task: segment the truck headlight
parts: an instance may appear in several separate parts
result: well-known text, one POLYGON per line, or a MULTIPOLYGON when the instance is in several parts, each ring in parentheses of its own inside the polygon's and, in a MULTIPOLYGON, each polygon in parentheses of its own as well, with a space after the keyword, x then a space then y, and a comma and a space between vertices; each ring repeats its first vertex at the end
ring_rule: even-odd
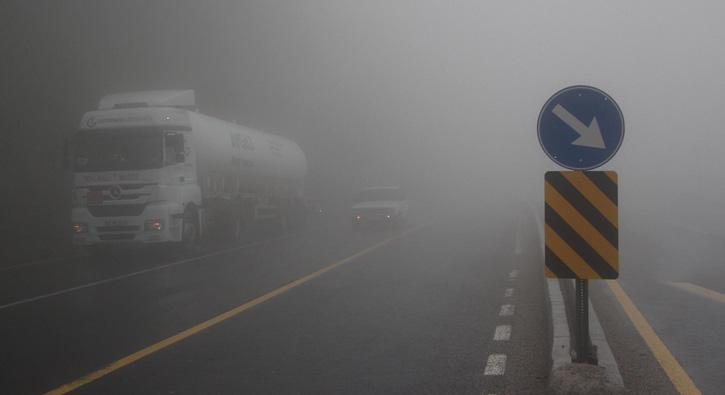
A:
POLYGON ((150 219, 145 221, 144 226, 144 230, 149 231, 159 231, 163 230, 163 220, 158 218, 153 218, 155 219, 150 219))
POLYGON ((74 234, 87 233, 88 231, 88 225, 85 223, 73 223, 72 226, 72 230, 74 234))

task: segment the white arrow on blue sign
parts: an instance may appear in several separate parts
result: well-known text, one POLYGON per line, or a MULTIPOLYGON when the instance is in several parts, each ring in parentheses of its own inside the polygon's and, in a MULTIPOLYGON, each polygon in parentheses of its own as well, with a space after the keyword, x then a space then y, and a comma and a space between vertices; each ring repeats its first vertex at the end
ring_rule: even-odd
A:
POLYGON ((546 154, 555 162, 563 167, 574 170, 588 170, 596 168, 610 160, 616 153, 621 145, 624 135, 624 120, 620 108, 608 94, 594 87, 578 85, 565 88, 554 94, 543 107, 539 115, 537 128, 539 141, 546 154))

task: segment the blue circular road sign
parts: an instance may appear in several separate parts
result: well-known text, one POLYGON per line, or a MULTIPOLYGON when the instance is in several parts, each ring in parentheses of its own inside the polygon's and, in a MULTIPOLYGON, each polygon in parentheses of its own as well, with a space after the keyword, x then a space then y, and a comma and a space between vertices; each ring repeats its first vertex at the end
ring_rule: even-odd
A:
POLYGON ((618 105, 608 94, 594 87, 578 85, 565 88, 554 94, 544 105, 539 115, 537 129, 539 142, 544 151, 553 161, 562 166, 574 170, 589 170, 601 166, 613 157, 621 145, 624 135, 624 118, 618 105))

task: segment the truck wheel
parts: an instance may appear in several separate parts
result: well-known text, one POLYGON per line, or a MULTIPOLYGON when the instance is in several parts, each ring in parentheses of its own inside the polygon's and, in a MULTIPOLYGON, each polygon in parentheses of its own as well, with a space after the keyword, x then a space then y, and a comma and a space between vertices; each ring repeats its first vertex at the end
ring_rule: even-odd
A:
POLYGON ((199 238, 199 234, 198 217, 195 210, 191 209, 187 209, 184 214, 182 225, 182 244, 187 248, 197 244, 199 238))

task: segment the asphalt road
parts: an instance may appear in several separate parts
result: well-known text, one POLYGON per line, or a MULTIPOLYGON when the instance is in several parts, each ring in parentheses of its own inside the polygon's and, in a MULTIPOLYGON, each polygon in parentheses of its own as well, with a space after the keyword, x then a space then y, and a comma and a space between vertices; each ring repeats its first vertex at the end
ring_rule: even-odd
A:
MULTIPOLYGON (((373 393, 538 394, 544 392, 550 367, 551 325, 542 267, 541 232, 531 211, 514 204, 502 204, 483 213, 468 209, 464 215, 418 216, 402 229, 352 230, 344 215, 333 215, 304 229, 283 236, 262 230, 240 244, 210 244, 191 252, 156 249, 118 250, 104 256, 74 256, 0 268, 0 393, 16 394, 71 391, 90 394, 165 393, 269 393, 280 394, 373 393)), ((637 223, 635 227, 623 222, 620 236, 622 271, 617 283, 592 281, 591 298, 628 391, 635 394, 719 394, 725 383, 721 372, 725 362, 722 334, 725 323, 725 267, 719 257, 725 256, 725 238, 674 227, 648 232, 647 218, 624 214, 623 218, 637 223)))
POLYGON ((538 241, 532 218, 526 218, 513 206, 485 212, 476 212, 457 217, 417 218, 401 230, 353 231, 346 220, 332 219, 287 236, 261 235, 239 246, 209 246, 188 255, 164 250, 117 251, 105 257, 82 256, 3 270, 0 277, 0 383, 3 393, 40 393, 71 384, 78 393, 432 393, 541 393, 549 370, 549 327, 538 241))
POLYGON ((618 283, 653 331, 653 336, 641 336, 625 313, 616 296, 607 285, 600 283, 593 288, 592 301, 598 311, 626 384, 636 393, 666 394, 671 393, 687 393, 722 394, 725 387, 725 344, 723 340, 725 332, 725 236, 700 232, 635 212, 624 212, 621 236, 621 276, 618 283), (670 362, 657 363, 653 358, 656 354, 642 339, 656 337, 671 356, 670 362), (679 370, 679 381, 684 381, 678 389, 673 383, 679 370))

